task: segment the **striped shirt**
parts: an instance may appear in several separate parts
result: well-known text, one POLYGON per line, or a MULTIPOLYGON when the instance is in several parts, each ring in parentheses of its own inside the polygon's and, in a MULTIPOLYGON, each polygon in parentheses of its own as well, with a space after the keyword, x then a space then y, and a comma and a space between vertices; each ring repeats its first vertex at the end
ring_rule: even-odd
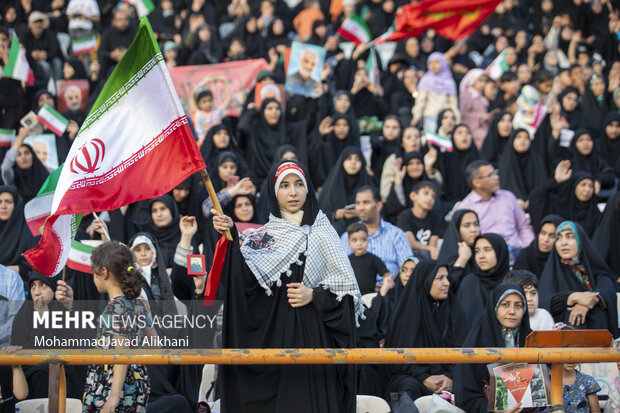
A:
MULTIPOLYGON (((411 247, 404 232, 399 228, 381 219, 380 226, 377 232, 373 234, 369 234, 369 243, 367 251, 379 257, 385 264, 392 277, 397 273, 406 259, 414 255, 411 247)), ((354 253, 348 243, 348 235, 345 231, 341 238, 341 241, 347 255, 354 253)))

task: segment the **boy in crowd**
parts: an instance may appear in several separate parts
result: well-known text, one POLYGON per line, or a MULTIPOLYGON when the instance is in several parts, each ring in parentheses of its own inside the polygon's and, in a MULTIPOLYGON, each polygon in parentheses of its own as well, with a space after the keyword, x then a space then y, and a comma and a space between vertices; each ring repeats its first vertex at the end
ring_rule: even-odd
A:
POLYGON ((432 210, 437 196, 437 190, 431 181, 422 181, 415 185, 410 192, 409 196, 414 206, 400 213, 397 219, 397 226, 404 231, 411 246, 415 254, 419 258, 429 257, 432 259, 437 259, 439 250, 437 244, 443 230, 442 220, 441 216, 432 210))
POLYGON ((359 287, 361 294, 365 294, 375 292, 377 275, 380 274, 383 278, 391 276, 390 275, 385 265, 381 259, 372 253, 367 252, 367 248, 369 243, 368 236, 368 231, 365 225, 361 223, 353 223, 347 227, 348 240, 350 248, 353 250, 353 254, 349 255, 349 259, 353 268, 359 287))
POLYGON ((542 330, 551 330, 555 321, 547 310, 538 307, 539 303, 538 282, 537 276, 531 272, 526 270, 514 270, 507 273, 503 281, 516 284, 522 287, 525 293, 530 321, 530 326, 533 331, 542 330))

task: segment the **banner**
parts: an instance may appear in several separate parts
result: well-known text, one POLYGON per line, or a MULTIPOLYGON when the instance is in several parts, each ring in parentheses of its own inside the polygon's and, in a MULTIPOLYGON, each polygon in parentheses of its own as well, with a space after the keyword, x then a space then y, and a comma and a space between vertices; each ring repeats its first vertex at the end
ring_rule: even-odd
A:
POLYGON ((190 114, 189 101, 195 88, 209 76, 213 79, 203 85, 213 93, 215 108, 227 100, 227 89, 230 94, 230 101, 225 110, 227 116, 239 116, 246 99, 247 94, 254 86, 258 73, 269 68, 267 62, 263 59, 247 60, 209 65, 187 66, 177 67, 169 69, 174 86, 183 106, 185 113, 190 114), (226 82, 214 79, 218 76, 226 78, 226 82))
POLYGON ((70 109, 74 112, 78 110, 86 111, 89 97, 89 84, 87 79, 71 79, 69 80, 56 80, 57 98, 57 108, 60 113, 63 113, 70 109))

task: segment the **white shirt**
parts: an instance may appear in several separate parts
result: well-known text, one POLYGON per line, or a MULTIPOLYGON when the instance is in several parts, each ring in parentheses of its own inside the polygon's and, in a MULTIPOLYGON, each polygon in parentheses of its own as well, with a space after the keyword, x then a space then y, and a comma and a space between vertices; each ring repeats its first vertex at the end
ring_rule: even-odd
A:
POLYGON ((551 330, 554 323, 554 321, 552 317, 548 311, 542 308, 537 308, 533 315, 530 318, 530 326, 532 331, 547 330, 551 330))

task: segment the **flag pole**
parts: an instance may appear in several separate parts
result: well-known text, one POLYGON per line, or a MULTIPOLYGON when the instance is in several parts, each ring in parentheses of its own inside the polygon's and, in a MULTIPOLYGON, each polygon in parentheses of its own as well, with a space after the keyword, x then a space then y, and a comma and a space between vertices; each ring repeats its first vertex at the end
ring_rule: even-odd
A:
POLYGON ((62 274, 62 281, 65 281, 66 275, 66 267, 67 266, 63 267, 62 274))
MULTIPOLYGON (((200 172, 206 188, 211 199, 215 210, 223 214, 223 212, 215 191, 206 168, 200 172)), ((224 235, 230 241, 232 241, 232 237, 230 231, 226 231, 224 235)))

